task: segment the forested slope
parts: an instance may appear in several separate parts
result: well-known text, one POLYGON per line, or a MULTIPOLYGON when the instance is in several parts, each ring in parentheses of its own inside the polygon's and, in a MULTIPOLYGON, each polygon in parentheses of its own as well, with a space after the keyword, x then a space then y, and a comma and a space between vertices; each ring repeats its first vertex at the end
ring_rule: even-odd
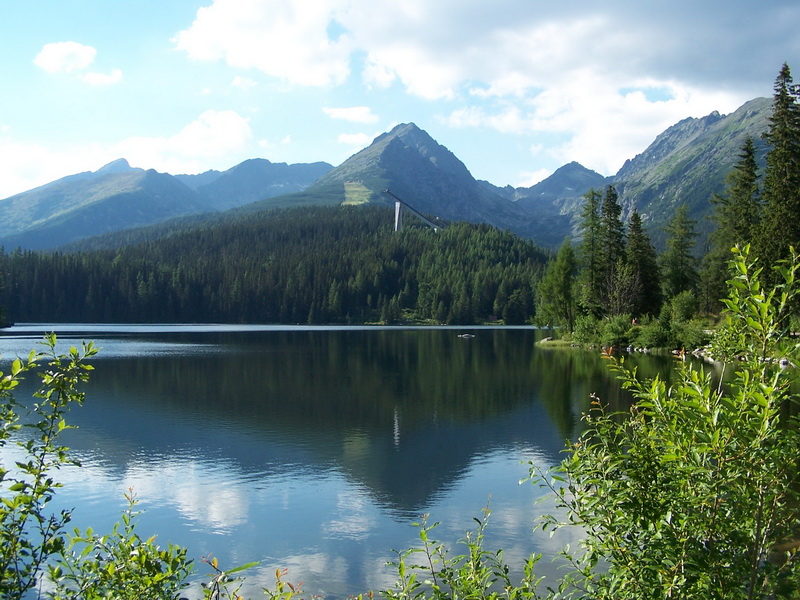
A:
POLYGON ((458 324, 476 323, 499 318, 521 324, 533 315, 532 291, 547 254, 529 242, 486 225, 456 223, 439 232, 412 225, 397 233, 392 230, 392 210, 385 207, 313 207, 265 212, 191 228, 165 238, 112 250, 49 254, 18 250, 0 255, 4 280, 0 300, 12 322, 177 322, 300 323, 396 322, 411 318, 458 324))

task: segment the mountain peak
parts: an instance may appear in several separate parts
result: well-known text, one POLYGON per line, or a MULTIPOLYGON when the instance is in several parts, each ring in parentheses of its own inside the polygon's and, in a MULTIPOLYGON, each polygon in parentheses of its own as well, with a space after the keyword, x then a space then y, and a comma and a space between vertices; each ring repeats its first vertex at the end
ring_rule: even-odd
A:
POLYGON ((100 175, 127 172, 141 169, 133 169, 125 158, 119 158, 105 165, 96 171, 95 172, 96 175, 100 175))
POLYGON ((383 133, 374 139, 372 146, 375 146, 390 142, 393 139, 398 138, 405 141, 414 140, 420 141, 420 139, 434 141, 426 132, 418 127, 413 123, 401 123, 392 128, 390 131, 383 133))

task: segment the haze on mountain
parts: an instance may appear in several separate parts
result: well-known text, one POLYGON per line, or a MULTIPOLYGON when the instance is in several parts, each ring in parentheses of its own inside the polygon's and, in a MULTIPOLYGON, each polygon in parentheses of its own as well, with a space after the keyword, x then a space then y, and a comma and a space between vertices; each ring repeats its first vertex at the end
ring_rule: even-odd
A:
POLYGON ((302 190, 333 167, 325 163, 287 165, 262 159, 248 160, 224 172, 211 171, 197 175, 174 175, 131 167, 126 159, 118 159, 93 172, 75 174, 0 201, 0 242, 5 248, 48 249, 59 247, 92 236, 160 223, 177 217, 220 212, 267 197, 302 190))
POLYGON ((224 172, 211 171, 197 175, 173 175, 133 168, 122 158, 94 172, 79 173, 0 201, 0 242, 7 248, 51 249, 87 237, 161 222, 160 232, 168 232, 169 219, 194 215, 312 205, 367 204, 393 204, 387 189, 422 213, 447 221, 486 223, 514 233, 549 248, 556 248, 566 236, 579 239, 578 217, 585 192, 613 184, 618 190, 625 217, 637 209, 657 246, 663 239, 662 229, 679 205, 686 204, 702 235, 708 234, 712 195, 724 191, 725 177, 732 167, 746 136, 757 140, 760 158, 766 150, 760 136, 767 130, 772 101, 758 97, 727 116, 714 112, 702 118, 687 118, 667 129, 643 152, 627 161, 614 177, 607 178, 574 162, 563 166, 545 180, 529 188, 500 187, 474 178, 466 165, 414 123, 401 124, 376 138, 371 144, 335 168, 325 163, 290 165, 252 158, 224 172))

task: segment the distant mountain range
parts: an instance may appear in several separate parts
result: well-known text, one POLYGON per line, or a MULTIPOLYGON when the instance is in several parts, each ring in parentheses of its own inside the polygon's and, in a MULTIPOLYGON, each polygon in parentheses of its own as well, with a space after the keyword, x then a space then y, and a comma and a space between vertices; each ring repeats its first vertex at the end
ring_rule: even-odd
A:
POLYGON ((444 219, 488 223, 532 240, 545 247, 556 248, 567 235, 577 238, 582 197, 588 189, 615 185, 626 216, 636 207, 658 246, 663 239, 663 228, 679 205, 687 204, 701 234, 708 233, 711 195, 724 191, 725 179, 737 159, 745 137, 753 136, 762 157, 766 150, 761 135, 767 130, 772 100, 761 98, 750 101, 726 117, 716 112, 702 118, 688 118, 663 131, 644 152, 627 161, 615 176, 607 178, 574 162, 565 165, 543 181, 529 188, 500 187, 474 179, 465 165, 454 154, 414 124, 402 124, 376 138, 373 143, 335 168, 324 162, 290 165, 259 159, 248 160, 224 172, 212 171, 196 175, 174 175, 133 168, 122 158, 96 171, 72 175, 0 201, 0 244, 7 248, 51 249, 91 236, 164 222, 176 217, 287 206, 377 203, 394 203, 384 192, 387 188, 419 211, 444 219))
POLYGON ((0 243, 6 248, 51 249, 88 237, 125 229, 155 224, 177 217, 206 213, 217 213, 275 195, 283 195, 303 190, 334 167, 326 163, 298 164, 273 163, 264 159, 248 160, 224 172, 210 171, 196 175, 173 175, 131 167, 125 159, 118 159, 94 172, 86 172, 68 176, 45 185, 0 201, 0 243))

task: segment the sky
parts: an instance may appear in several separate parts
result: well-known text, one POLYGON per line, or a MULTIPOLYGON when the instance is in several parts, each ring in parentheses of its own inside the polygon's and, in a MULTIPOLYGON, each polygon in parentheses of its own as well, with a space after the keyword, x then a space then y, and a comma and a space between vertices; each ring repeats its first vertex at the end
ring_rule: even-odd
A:
POLYGON ((336 166, 399 123, 414 122, 463 161, 474 177, 502 186, 530 186, 573 160, 604 175, 614 175, 626 160, 645 150, 661 131, 687 117, 702 117, 715 110, 727 115, 749 99, 772 95, 774 81, 784 61, 800 71, 800 3, 796 0, 622 0, 553 2, 536 0, 85 0, 0 1, 0 199, 74 173, 95 170, 120 157, 133 166, 176 174, 228 169, 251 157, 289 163, 324 161, 336 166))

